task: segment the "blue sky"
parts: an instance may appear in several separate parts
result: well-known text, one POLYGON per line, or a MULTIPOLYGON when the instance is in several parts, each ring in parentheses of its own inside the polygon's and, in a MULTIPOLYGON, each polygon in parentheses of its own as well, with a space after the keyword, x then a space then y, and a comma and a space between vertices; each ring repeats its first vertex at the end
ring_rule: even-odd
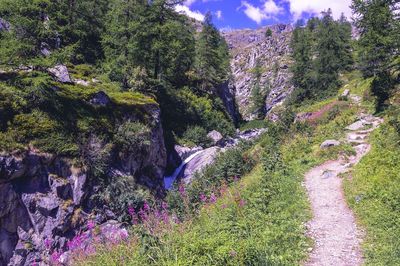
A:
POLYGON ((352 0, 186 0, 183 4, 176 7, 176 10, 185 14, 198 20, 202 20, 206 12, 210 11, 213 15, 215 24, 218 28, 223 29, 254 28, 279 23, 292 23, 300 18, 307 18, 313 15, 318 15, 322 11, 332 8, 334 18, 339 18, 342 12, 348 17, 352 16, 349 6, 352 0))

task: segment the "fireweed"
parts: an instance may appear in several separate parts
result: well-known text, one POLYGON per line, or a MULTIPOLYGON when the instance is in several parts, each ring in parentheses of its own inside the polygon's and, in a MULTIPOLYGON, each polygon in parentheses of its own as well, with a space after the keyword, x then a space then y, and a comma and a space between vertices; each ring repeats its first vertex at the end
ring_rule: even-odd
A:
MULTIPOLYGON (((233 207, 237 209, 239 214, 241 214, 240 209, 245 206, 245 201, 242 197, 240 192, 241 186, 233 186, 233 189, 229 189, 227 182, 224 181, 219 188, 213 188, 208 195, 201 193, 198 197, 199 203, 190 201, 185 184, 179 183, 178 190, 180 201, 183 203, 185 215, 184 219, 179 219, 177 214, 173 212, 166 202, 164 201, 157 205, 152 206, 146 201, 140 209, 136 209, 131 206, 126 210, 130 216, 134 235, 130 237, 127 231, 114 224, 108 224, 105 226, 98 226, 93 220, 89 220, 86 227, 87 231, 77 235, 67 243, 68 250, 71 252, 73 258, 77 258, 81 259, 95 254, 97 247, 108 248, 125 243, 129 243, 130 239, 140 237, 141 232, 156 239, 161 239, 176 230, 184 232, 187 226, 199 213, 200 209, 205 209, 207 214, 207 208, 217 207, 224 209, 229 207, 233 207), (219 206, 218 201, 222 198, 228 198, 230 204, 225 203, 219 206), (192 212, 197 209, 199 211, 192 212)), ((50 257, 52 265, 59 265, 62 254, 61 250, 55 250, 50 257)), ((239 179, 233 176, 232 183, 236 183, 239 179)), ((45 244, 51 246, 50 242, 46 241, 45 244)))

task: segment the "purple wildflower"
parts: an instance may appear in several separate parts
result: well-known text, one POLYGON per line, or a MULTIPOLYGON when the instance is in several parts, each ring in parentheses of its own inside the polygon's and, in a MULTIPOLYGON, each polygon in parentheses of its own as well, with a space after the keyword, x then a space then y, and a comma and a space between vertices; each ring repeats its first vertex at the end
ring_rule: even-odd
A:
POLYGON ((87 224, 87 228, 90 230, 94 229, 96 225, 94 221, 93 220, 89 220, 87 224))
POLYGON ((185 190, 185 188, 183 184, 181 183, 179 186, 178 190, 181 196, 184 197, 186 195, 185 190))
POLYGON ((220 207, 223 209, 227 208, 227 204, 224 204, 220 207))
POLYGON ((148 201, 145 201, 143 206, 143 210, 146 212, 149 212, 150 211, 150 207, 148 203, 146 202, 148 201))
POLYGON ((52 240, 48 238, 47 237, 44 241, 44 246, 45 244, 46 249, 50 249, 50 248, 52 244, 52 240))
POLYGON ((241 199, 239 202, 239 207, 241 207, 245 206, 246 202, 245 200, 241 199))
POLYGON ((207 196, 203 195, 205 194, 200 194, 200 198, 199 196, 201 202, 205 203, 207 200, 207 196))
POLYGON ((130 216, 134 216, 136 213, 134 208, 130 206, 128 208, 128 212, 130 216))
POLYGON ((50 258, 53 263, 58 263, 61 256, 61 252, 54 251, 51 255, 50 258))
POLYGON ((210 200, 209 198, 210 203, 215 203, 217 200, 217 198, 213 192, 210 196, 210 200))
POLYGON ((168 209, 168 205, 164 200, 161 205, 161 206, 163 210, 167 210, 168 209))

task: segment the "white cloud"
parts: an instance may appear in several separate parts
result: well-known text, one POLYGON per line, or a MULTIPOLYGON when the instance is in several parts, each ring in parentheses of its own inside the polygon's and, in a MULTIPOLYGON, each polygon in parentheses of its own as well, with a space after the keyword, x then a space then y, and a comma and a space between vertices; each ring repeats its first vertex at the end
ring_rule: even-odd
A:
POLYGON ((283 8, 277 5, 274 1, 275 0, 266 0, 268 1, 264 1, 264 3, 261 8, 259 7, 254 6, 246 1, 242 1, 240 6, 239 8, 240 10, 243 6, 244 8, 244 12, 247 16, 258 24, 261 24, 262 21, 267 19, 274 18, 274 16, 279 14, 283 12, 284 10, 283 8))
POLYGON ((195 19, 199 21, 203 21, 204 19, 204 15, 199 11, 192 11, 188 6, 184 5, 176 5, 175 7, 175 11, 176 11, 179 13, 187 15, 187 16, 195 19))
POLYGON ((186 6, 191 6, 195 1, 196 3, 196 0, 187 0, 182 4, 186 6))
POLYGON ((350 8, 351 0, 333 0, 335 1, 329 0, 284 0, 290 4, 290 11, 292 15, 293 15, 295 19, 301 18, 303 13, 310 13, 319 15, 323 11, 331 7, 333 17, 336 19, 340 18, 340 17, 343 12, 347 18, 351 17, 352 13, 350 8))
POLYGON ((215 13, 215 14, 217 18, 218 19, 222 19, 222 11, 221 10, 217 10, 215 13))
POLYGON ((269 0, 264 3, 264 12, 266 12, 268 14, 272 14, 276 15, 282 13, 284 10, 284 8, 279 6, 272 0, 269 0))

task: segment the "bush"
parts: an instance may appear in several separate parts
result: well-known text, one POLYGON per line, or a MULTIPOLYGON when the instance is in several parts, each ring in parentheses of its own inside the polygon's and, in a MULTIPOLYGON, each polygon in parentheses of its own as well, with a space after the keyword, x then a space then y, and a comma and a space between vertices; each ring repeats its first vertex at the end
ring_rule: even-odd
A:
POLYGON ((150 129, 145 125, 139 122, 132 122, 128 121, 119 126, 115 135, 114 140, 115 142, 120 148, 123 152, 132 152, 141 153, 146 152, 150 145, 151 133, 150 129))
POLYGON ((91 197, 91 201, 98 206, 102 206, 103 205, 107 206, 117 215, 120 222, 130 222, 131 218, 128 212, 129 208, 139 209, 143 206, 144 202, 148 202, 152 200, 152 198, 148 190, 136 184, 134 177, 130 176, 115 176, 107 179, 102 186, 103 189, 91 197))
POLYGON ((196 145, 204 147, 208 147, 211 143, 211 139, 207 136, 207 131, 203 128, 199 126, 191 126, 184 132, 182 140, 184 144, 189 144, 190 147, 191 142, 192 143, 196 145))

